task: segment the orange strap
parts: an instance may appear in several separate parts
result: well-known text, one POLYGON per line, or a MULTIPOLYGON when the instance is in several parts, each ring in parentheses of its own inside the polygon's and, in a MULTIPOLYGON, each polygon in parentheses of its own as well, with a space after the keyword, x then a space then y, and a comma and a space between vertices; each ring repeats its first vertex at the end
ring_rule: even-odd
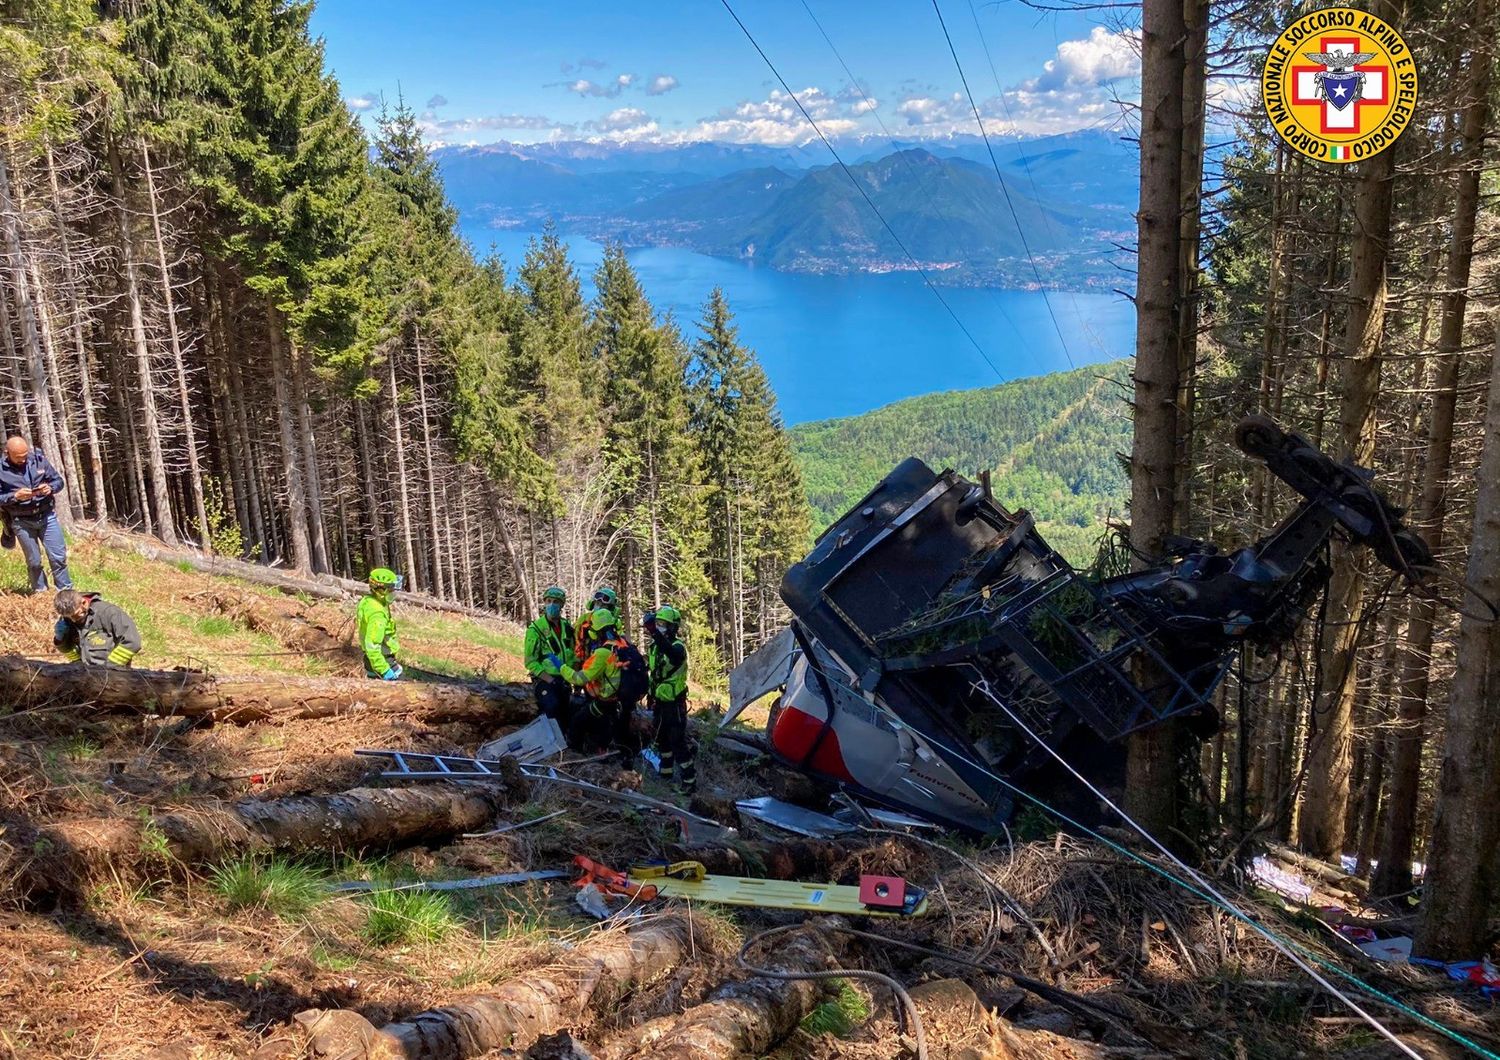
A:
POLYGON ((573 862, 583 873, 573 884, 579 888, 594 884, 607 891, 643 901, 651 901, 657 897, 658 889, 655 885, 633 883, 626 875, 580 855, 574 857, 573 862))

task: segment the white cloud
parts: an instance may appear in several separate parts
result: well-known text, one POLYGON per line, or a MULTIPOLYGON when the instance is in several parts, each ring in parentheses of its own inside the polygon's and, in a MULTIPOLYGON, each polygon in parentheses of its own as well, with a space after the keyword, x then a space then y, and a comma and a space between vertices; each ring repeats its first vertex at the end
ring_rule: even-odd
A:
POLYGON ((667 93, 678 87, 679 83, 676 77, 666 74, 659 74, 654 76, 648 81, 645 90, 648 95, 655 96, 667 93))
POLYGON ((427 102, 425 107, 429 110, 433 110, 447 105, 449 101, 446 97, 440 94, 434 94, 427 102))
POLYGON ((972 123, 972 114, 967 109, 967 105, 960 93, 954 93, 949 97, 941 99, 929 96, 914 96, 903 99, 895 109, 896 114, 904 118, 908 126, 931 126, 936 125, 951 126, 962 121, 966 113, 972 123))
POLYGON ((475 132, 488 131, 544 130, 555 135, 572 131, 574 127, 559 123, 540 115, 506 114, 454 119, 438 119, 433 111, 426 111, 419 117, 418 127, 425 140, 434 147, 457 142, 478 142, 471 138, 459 139, 475 132))
POLYGON ((582 78, 563 83, 568 90, 581 96, 611 98, 619 96, 623 90, 631 85, 635 79, 635 75, 624 72, 607 84, 582 78))
POLYGON ((879 105, 879 101, 872 97, 865 97, 856 101, 851 104, 850 111, 853 115, 860 116, 872 112, 877 109, 879 105))
POLYGON ((1057 46, 1056 57, 1044 64, 1044 74, 1028 83, 1028 88, 1057 89, 1067 86, 1082 86, 1101 85, 1113 80, 1138 76, 1140 71, 1139 34, 1133 30, 1115 33, 1095 25, 1087 39, 1064 41, 1057 46))
POLYGON ((657 131, 658 127, 649 114, 643 109, 631 107, 621 107, 594 121, 585 123, 585 127, 598 132, 621 134, 624 138, 635 139, 642 139, 657 131))
POLYGON ((366 93, 361 95, 346 98, 345 103, 351 110, 362 113, 372 109, 380 103, 379 95, 372 93, 366 93))

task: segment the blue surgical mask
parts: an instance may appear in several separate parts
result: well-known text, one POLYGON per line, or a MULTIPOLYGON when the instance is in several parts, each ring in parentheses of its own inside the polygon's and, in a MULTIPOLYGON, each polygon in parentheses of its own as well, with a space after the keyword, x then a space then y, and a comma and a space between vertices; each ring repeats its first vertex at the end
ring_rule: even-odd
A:
POLYGON ((562 609, 562 604, 557 602, 548 602, 544 608, 544 613, 547 618, 554 621, 561 617, 562 609))

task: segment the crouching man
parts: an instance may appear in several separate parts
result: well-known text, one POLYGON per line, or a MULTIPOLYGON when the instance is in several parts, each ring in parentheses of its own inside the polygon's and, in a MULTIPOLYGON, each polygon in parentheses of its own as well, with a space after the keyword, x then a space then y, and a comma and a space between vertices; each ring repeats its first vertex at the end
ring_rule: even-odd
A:
POLYGON ((122 608, 104 600, 96 593, 85 593, 70 589, 58 591, 54 599, 54 607, 59 617, 54 629, 54 646, 68 661, 81 663, 86 666, 108 666, 129 667, 143 646, 136 624, 122 608))

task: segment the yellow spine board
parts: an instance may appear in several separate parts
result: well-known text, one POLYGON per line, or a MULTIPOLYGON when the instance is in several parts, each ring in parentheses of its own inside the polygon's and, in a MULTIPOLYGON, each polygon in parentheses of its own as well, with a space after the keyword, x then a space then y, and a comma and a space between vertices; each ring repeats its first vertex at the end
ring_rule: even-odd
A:
POLYGON ((709 875, 698 881, 665 877, 642 877, 630 875, 631 882, 655 886, 662 897, 677 897, 726 904, 798 910, 807 912, 888 917, 921 916, 927 911, 927 898, 923 898, 909 915, 892 910, 868 908, 860 899, 858 886, 836 885, 709 875))

